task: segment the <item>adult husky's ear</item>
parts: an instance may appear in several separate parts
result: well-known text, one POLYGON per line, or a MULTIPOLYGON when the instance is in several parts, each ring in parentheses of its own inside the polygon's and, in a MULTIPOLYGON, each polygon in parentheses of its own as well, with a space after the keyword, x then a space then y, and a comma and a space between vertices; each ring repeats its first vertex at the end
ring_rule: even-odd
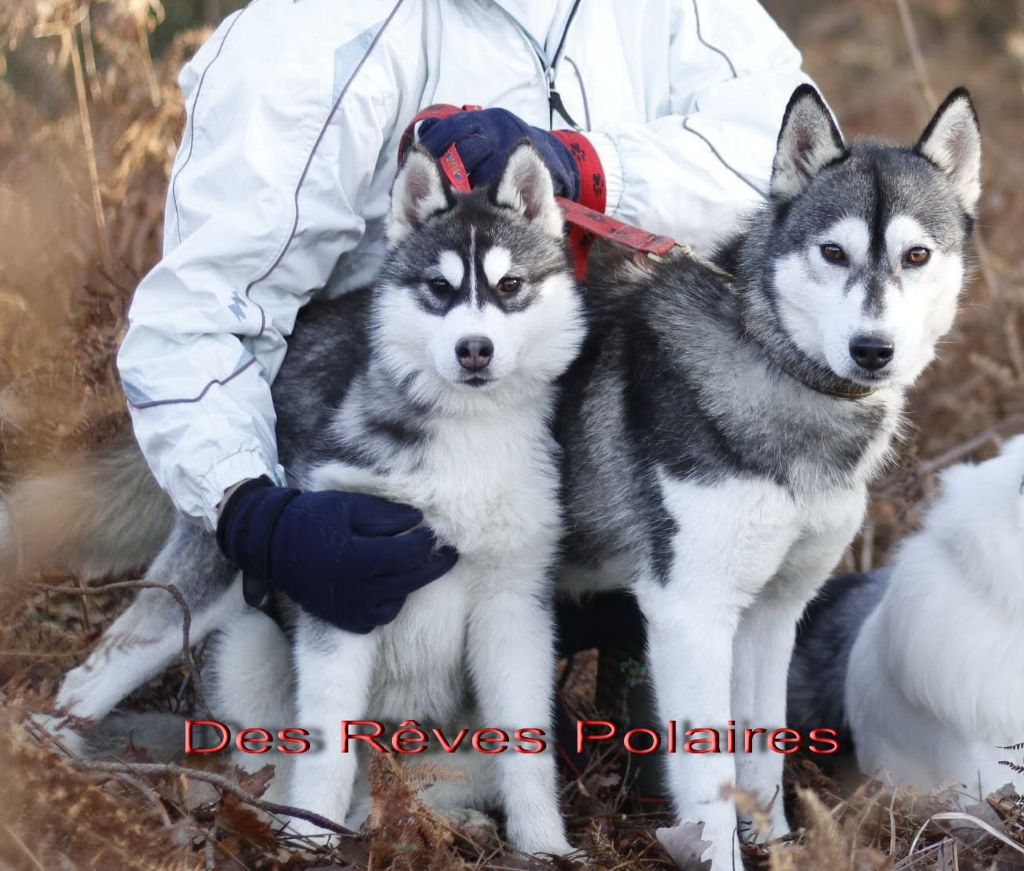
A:
POLYGON ((914 149, 944 172, 953 184, 959 200, 968 214, 974 216, 980 194, 981 140, 978 119, 969 92, 964 88, 957 88, 946 97, 927 126, 914 149))
POLYGON ((498 183, 493 189, 492 198, 495 204, 518 211, 531 221, 539 222, 540 227, 556 238, 562 236, 563 218, 555 198, 551 174, 536 148, 526 140, 511 153, 498 183))
POLYGON ((803 192, 814 177, 822 168, 844 156, 847 152, 842 136, 824 100, 813 86, 804 83, 795 90, 785 110, 774 160, 770 188, 771 196, 784 202, 794 198, 803 192))
POLYGON ((446 210, 452 206, 453 198, 450 186, 441 173, 436 160, 430 152, 418 145, 414 145, 408 152, 392 186, 390 215, 387 224, 387 237, 392 245, 397 244, 411 232, 419 228, 430 215, 446 210))

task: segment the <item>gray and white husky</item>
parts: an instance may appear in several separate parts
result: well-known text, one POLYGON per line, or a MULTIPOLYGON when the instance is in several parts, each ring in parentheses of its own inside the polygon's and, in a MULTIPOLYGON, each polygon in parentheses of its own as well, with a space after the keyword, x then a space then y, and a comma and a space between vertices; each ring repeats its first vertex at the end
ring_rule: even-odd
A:
MULTIPOLYGON (((865 512, 867 484, 883 462, 901 419, 905 391, 927 365, 955 316, 979 191, 980 136, 967 92, 953 91, 912 149, 864 141, 846 145, 818 92, 806 85, 795 92, 783 120, 768 198, 735 245, 735 282, 697 261, 680 256, 646 269, 611 270, 590 283, 588 337, 565 376, 556 427, 563 453, 564 531, 552 501, 555 453, 544 433, 554 400, 550 382, 572 359, 584 331, 563 261, 556 256, 558 219, 551 202, 524 192, 506 197, 534 218, 536 247, 521 255, 506 241, 484 252, 481 234, 438 244, 426 262, 471 300, 462 316, 501 322, 523 347, 515 370, 490 387, 455 390, 436 363, 459 377, 450 345, 472 328, 467 323, 442 334, 429 291, 388 289, 372 327, 388 340, 380 357, 410 374, 417 404, 405 407, 364 373, 343 342, 316 345, 328 356, 308 363, 311 373, 337 354, 339 384, 333 392, 283 371, 274 389, 281 408, 301 407, 292 424, 281 423, 284 463, 301 484, 369 489, 423 507, 428 522, 463 552, 457 577, 417 592, 398 620, 418 633, 408 643, 420 661, 405 660, 380 631, 360 640, 325 630, 305 633, 297 644, 300 714, 333 730, 343 709, 379 710, 369 662, 379 656, 396 699, 410 703, 387 712, 445 718, 458 712, 432 700, 453 698, 468 667, 484 711, 518 727, 547 721, 550 702, 550 620, 539 592, 556 535, 564 535, 563 591, 571 595, 620 585, 633 589, 647 620, 650 661, 661 718, 698 726, 770 729, 784 726, 787 670, 797 619, 855 534, 865 512), (426 432, 440 432, 429 466, 381 469, 376 449, 344 447, 349 426, 375 446, 404 441, 413 457, 426 432), (540 262, 524 283, 529 304, 521 313, 489 296, 504 275, 540 262), (461 647, 423 647, 440 624, 457 622, 468 632, 473 658, 464 662, 461 647), (486 618, 465 624, 473 564, 494 582, 479 603, 486 618), (336 660, 323 652, 326 637, 356 672, 339 691, 320 680, 336 660), (491 455, 510 431, 531 449, 491 455), (538 579, 529 596, 510 592, 525 589, 520 574, 538 579), (426 413, 439 423, 409 430, 426 413), (484 493, 487 509, 463 511, 484 493), (329 449, 300 447, 315 435, 329 449), (490 413, 471 418, 477 402, 490 413)), ((737 816, 719 788, 730 781, 770 801, 780 788, 783 757, 772 752, 677 754, 667 756, 668 785, 681 821, 703 821, 714 869, 731 869, 737 816)), ((174 656, 179 640, 175 605, 146 595, 110 631, 164 637, 161 660, 152 644, 127 664, 107 644, 67 678, 58 701, 80 716, 99 716, 174 656)), ((197 633, 224 623, 241 593, 220 594, 233 575, 207 539, 182 524, 149 573, 185 582, 197 572, 220 578, 189 591, 197 633)), ((529 849, 565 849, 550 790, 550 759, 537 756, 529 778, 516 784, 517 760, 498 759, 512 838, 529 849)), ((350 791, 324 787, 312 773, 296 778, 295 802, 338 816, 349 807, 350 791)), ((424 167, 420 189, 412 215, 446 202, 424 167)), ((328 768, 350 783, 352 760, 333 758, 328 768)), ((772 803, 775 833, 787 830, 780 800, 772 803)))
MULTIPOLYGON (((787 671, 798 617, 846 549, 864 517, 868 483, 884 461, 901 419, 905 392, 933 357, 938 339, 951 328, 965 271, 972 217, 979 196, 980 138, 972 102, 962 89, 949 95, 913 149, 863 141, 845 145, 825 103, 811 86, 796 90, 783 119, 768 199, 738 244, 733 287, 700 263, 684 258, 608 276, 586 287, 595 308, 581 355, 569 370, 557 429, 566 454, 567 560, 562 583, 570 591, 630 585, 646 618, 649 661, 660 718, 699 727, 776 729, 785 725, 787 671)), ((713 869, 731 869, 735 810, 719 793, 723 783, 734 783, 767 801, 780 794, 783 755, 765 751, 749 753, 666 754, 667 785, 681 821, 703 821, 713 869)), ((781 798, 771 805, 775 834, 787 831, 781 798)))
MULTIPOLYGON (((395 181, 388 230, 390 251, 372 288, 303 310, 273 389, 280 457, 295 487, 365 492, 417 506, 440 540, 457 548, 460 560, 447 575, 412 594, 396 620, 365 635, 345 632, 284 603, 291 643, 263 613, 243 608, 234 570, 220 554, 213 536, 180 521, 147 575, 179 586, 193 610, 195 640, 214 627, 226 630, 216 647, 211 707, 216 716, 243 726, 299 726, 313 734, 315 750, 290 760, 290 802, 340 822, 365 813, 357 753, 340 751, 342 721, 375 720, 395 727, 406 719, 442 729, 451 741, 461 728, 536 729, 551 734, 555 664, 551 600, 560 530, 558 450, 551 434, 557 380, 575 356, 585 332, 583 309, 562 242, 562 223, 549 172, 531 145, 515 149, 499 181, 487 190, 457 195, 442 178, 433 156, 413 149, 395 181)), ((503 806, 510 842, 523 852, 570 853, 559 808, 554 749, 524 753, 511 746, 498 754, 459 753, 460 778, 440 779, 424 796, 442 807, 503 806)), ((155 591, 142 595, 110 628, 88 661, 68 674, 56 700, 59 707, 78 717, 98 718, 173 657, 174 604, 155 591)), ((297 820, 301 832, 316 829, 297 820)))
POLYGON ((931 790, 950 782, 961 783, 973 800, 983 798, 1007 782, 1024 791, 1024 773, 1000 763, 1021 764, 1021 752, 1005 749, 1024 740, 1024 648, 1019 641, 1024 630, 1024 435, 1007 442, 999 456, 981 463, 956 465, 942 472, 940 492, 927 511, 920 529, 902 543, 889 570, 833 580, 807 611, 790 669, 790 723, 836 727, 852 747, 861 771, 907 786, 931 790))

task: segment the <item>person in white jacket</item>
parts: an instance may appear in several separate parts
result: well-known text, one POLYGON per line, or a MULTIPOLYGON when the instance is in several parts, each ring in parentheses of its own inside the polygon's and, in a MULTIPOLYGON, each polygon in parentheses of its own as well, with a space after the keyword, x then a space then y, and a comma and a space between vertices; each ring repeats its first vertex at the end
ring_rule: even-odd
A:
MULTIPOLYGON (((236 504, 221 544, 231 556, 265 548, 275 552, 299 547, 300 526, 272 540, 296 493, 283 491, 284 471, 277 462, 271 389, 299 308, 330 283, 342 292, 368 282, 383 254, 385 219, 400 137, 417 111, 433 103, 470 104, 511 112, 513 137, 518 122, 540 141, 552 130, 576 131, 556 141, 589 145, 601 168, 601 190, 577 170, 577 197, 596 196, 609 215, 691 244, 705 254, 766 191, 779 125, 788 97, 804 77, 799 53, 755 0, 360 0, 256 0, 226 19, 180 74, 188 119, 168 188, 163 258, 137 287, 118 363, 138 441, 156 478, 181 513, 214 530, 228 491, 249 501, 236 504)), ((443 573, 455 560, 423 534, 385 602, 365 602, 356 569, 337 582, 358 593, 337 599, 331 619, 350 608, 349 627, 365 631, 394 617, 409 589, 443 573)), ((323 509, 323 520, 395 532, 416 525, 416 512, 386 503, 352 507, 341 494, 323 509), (358 511, 375 514, 362 524, 358 511)), ((344 563, 345 538, 321 575, 306 581, 320 583, 344 563)))

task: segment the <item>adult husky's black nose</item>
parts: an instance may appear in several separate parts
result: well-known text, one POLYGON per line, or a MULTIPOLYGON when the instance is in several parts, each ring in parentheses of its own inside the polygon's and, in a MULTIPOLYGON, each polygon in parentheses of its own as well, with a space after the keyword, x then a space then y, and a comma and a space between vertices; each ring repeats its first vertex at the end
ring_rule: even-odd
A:
POLYGON ((483 370, 489 365, 494 353, 494 347, 492 342, 488 337, 479 335, 470 335, 462 338, 457 342, 455 350, 456 356, 461 366, 468 371, 475 372, 483 370))
POLYGON ((891 339, 885 337, 869 335, 855 335, 850 342, 849 349, 851 357, 861 368, 871 371, 877 371, 886 367, 891 361, 894 355, 895 347, 891 339))

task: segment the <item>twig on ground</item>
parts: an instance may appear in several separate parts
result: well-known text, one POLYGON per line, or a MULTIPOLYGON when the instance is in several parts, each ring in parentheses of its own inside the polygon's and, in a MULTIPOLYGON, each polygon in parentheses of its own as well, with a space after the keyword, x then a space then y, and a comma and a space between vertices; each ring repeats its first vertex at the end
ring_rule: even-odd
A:
POLYGON ((987 445, 1003 437, 1007 431, 1013 432, 1024 426, 1024 414, 1017 414, 1004 419, 996 424, 964 442, 954 446, 939 456, 919 462, 919 474, 926 475, 933 473, 987 445))
POLYGON ((103 266, 109 272, 113 271, 113 260, 103 207, 96 153, 87 100, 85 77, 76 37, 74 25, 69 24, 61 34, 64 49, 71 61, 89 173, 93 204, 94 215, 103 266))
POLYGON ((907 856, 912 856, 921 837, 928 824, 933 821, 958 821, 967 822, 980 828, 996 839, 1019 852, 1024 854, 1024 847, 985 821, 973 815, 961 812, 940 812, 932 815, 922 824, 910 845, 907 856))
MULTIPOLYGON (((90 618, 88 607, 88 597, 82 595, 79 600, 82 613, 83 625, 88 632, 92 632, 92 622, 90 618)), ((86 589, 84 582, 81 578, 76 576, 75 581, 79 590, 86 589)))
POLYGON ((299 818, 325 829, 341 835, 356 836, 355 832, 333 821, 314 812, 257 798, 224 775, 168 763, 155 763, 113 762, 72 758, 67 763, 76 770, 88 772, 108 772, 114 774, 132 773, 140 775, 186 777, 207 782, 231 794, 245 803, 275 815, 299 818))
POLYGON ((149 46, 148 28, 142 16, 135 16, 136 34, 138 42, 139 52, 143 65, 151 102, 154 107, 159 107, 161 102, 161 94, 149 46))
POLYGON ((126 771, 114 774, 117 779, 141 793, 151 804, 155 812, 160 816, 161 820, 166 827, 171 827, 172 823, 161 798, 154 789, 141 778, 131 772, 126 771))
POLYGON ((83 51, 85 62, 85 68, 88 78, 90 96, 95 104, 102 100, 102 90, 96 60, 91 23, 91 12, 90 5, 86 4, 80 24, 83 51))
POLYGON ((937 96, 930 79, 914 23, 906 0, 895 0, 908 49, 915 72, 919 88, 926 107, 930 111, 938 104, 937 96))
POLYGON ((19 847, 22 851, 31 861, 34 867, 42 871, 46 870, 31 850, 12 828, 5 823, 2 823, 4 829, 14 844, 19 847))
POLYGON ((123 589, 160 589, 170 594, 182 610, 182 658, 195 688, 197 706, 206 719, 212 718, 206 702, 204 685, 198 666, 192 653, 190 636, 191 622, 191 612, 180 591, 176 586, 151 581, 141 580, 110 583, 95 587, 85 588, 41 584, 36 587, 51 592, 67 593, 80 596, 95 595, 109 591, 123 589))

